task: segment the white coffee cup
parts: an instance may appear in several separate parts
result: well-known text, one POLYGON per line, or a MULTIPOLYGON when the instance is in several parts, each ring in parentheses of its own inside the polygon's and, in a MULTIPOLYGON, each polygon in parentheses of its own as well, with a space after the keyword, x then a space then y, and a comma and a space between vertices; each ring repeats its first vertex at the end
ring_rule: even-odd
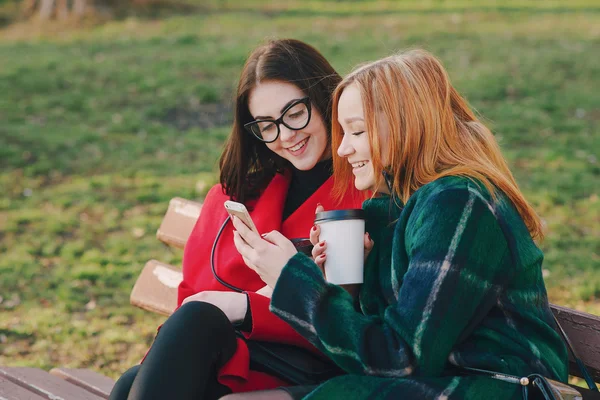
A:
POLYGON ((364 269, 364 236, 365 228, 364 209, 345 209, 320 212, 315 215, 315 224, 320 226, 320 232, 319 241, 326 241, 326 259, 324 266, 327 281, 334 284, 350 284, 363 283, 364 269))

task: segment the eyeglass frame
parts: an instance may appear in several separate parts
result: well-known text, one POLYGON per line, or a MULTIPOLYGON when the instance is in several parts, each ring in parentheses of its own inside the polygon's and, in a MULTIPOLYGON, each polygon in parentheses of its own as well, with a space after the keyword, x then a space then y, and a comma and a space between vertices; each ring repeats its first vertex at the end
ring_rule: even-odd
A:
POLYGON ((280 117, 276 119, 265 119, 255 120, 244 124, 243 126, 247 132, 263 143, 272 143, 276 141, 279 137, 281 132, 280 125, 282 124, 286 127, 291 130, 297 131, 305 128, 310 122, 312 115, 311 103, 309 96, 305 97, 297 100, 287 106, 282 112, 280 117), (291 127, 283 121, 284 117, 289 110, 299 104, 303 104, 307 107, 308 117, 305 125, 299 128, 295 128, 291 127), (271 122, 275 124, 277 128, 277 134, 273 140, 266 141, 262 138, 258 137, 252 130, 249 126, 261 122, 271 122))

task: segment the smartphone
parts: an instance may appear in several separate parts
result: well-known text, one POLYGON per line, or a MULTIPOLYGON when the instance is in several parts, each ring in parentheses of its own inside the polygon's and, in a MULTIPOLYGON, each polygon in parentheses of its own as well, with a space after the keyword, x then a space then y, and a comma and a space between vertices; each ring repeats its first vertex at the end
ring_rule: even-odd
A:
POLYGON ((244 224, 254 232, 258 234, 259 233, 248 212, 244 204, 228 200, 229 201, 225 201, 224 205, 229 215, 233 217, 234 216, 238 217, 244 224))

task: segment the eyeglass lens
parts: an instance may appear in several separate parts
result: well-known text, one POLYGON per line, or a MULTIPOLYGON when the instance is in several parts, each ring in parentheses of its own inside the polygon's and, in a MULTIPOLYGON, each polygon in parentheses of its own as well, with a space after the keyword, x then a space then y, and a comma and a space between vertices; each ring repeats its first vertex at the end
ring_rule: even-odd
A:
MULTIPOLYGON (((298 102, 287 110, 285 112, 279 119, 287 128, 294 130, 298 130, 306 127, 310 116, 308 108, 306 104, 302 102, 298 102)), ((257 121, 249 126, 253 134, 259 138, 266 141, 272 141, 276 139, 279 133, 279 126, 277 122, 273 121, 257 121)))

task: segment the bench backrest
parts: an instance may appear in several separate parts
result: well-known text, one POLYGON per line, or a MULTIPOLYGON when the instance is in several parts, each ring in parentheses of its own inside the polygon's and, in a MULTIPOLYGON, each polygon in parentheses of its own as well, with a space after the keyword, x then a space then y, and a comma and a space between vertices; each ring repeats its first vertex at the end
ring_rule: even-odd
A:
MULTIPOLYGON (((151 311, 169 315, 175 309, 177 284, 181 279, 181 271, 177 268, 152 259, 147 264, 132 293, 131 300, 132 304, 151 311), (144 300, 139 299, 146 296, 144 300)), ((578 355, 589 369, 595 381, 600 382, 600 317, 560 306, 551 304, 551 308, 570 340, 578 355)), ((174 198, 169 202, 169 207, 161 225, 157 232, 157 238, 168 245, 183 249, 203 206, 199 203, 179 198, 174 198)), ((582 377, 570 354, 570 375, 582 377)))
POLYGON ((196 222, 200 214, 203 204, 177 197, 171 199, 166 213, 156 235, 159 240, 168 245, 178 248, 183 249, 188 238, 191 233, 196 222))

